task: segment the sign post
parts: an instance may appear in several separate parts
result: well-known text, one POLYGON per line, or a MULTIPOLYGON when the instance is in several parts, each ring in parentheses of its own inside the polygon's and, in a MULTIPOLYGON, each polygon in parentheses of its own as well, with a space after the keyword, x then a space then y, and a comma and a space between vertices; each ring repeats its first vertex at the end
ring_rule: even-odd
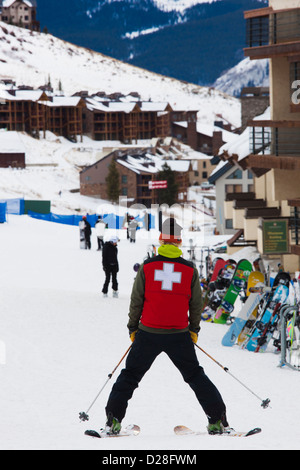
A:
POLYGON ((263 254, 284 254, 289 253, 289 242, 288 219, 273 219, 271 220, 262 220, 263 242, 263 254))

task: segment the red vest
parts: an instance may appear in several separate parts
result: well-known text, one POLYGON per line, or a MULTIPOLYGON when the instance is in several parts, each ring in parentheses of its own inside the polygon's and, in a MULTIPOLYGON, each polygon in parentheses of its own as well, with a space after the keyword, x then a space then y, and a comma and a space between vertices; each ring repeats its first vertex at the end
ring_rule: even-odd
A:
POLYGON ((191 286, 194 270, 193 266, 182 258, 174 260, 159 256, 152 260, 146 261, 144 265, 145 283, 145 288, 144 305, 141 319, 141 323, 145 326, 152 328, 173 329, 184 329, 188 327, 189 321, 188 317, 189 303, 191 296, 191 286))

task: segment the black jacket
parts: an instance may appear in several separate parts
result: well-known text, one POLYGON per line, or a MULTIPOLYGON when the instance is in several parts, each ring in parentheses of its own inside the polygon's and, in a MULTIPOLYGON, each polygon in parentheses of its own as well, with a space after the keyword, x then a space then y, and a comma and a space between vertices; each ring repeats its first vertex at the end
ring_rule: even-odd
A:
POLYGON ((86 237, 90 237, 91 235, 91 227, 90 223, 86 220, 84 220, 85 225, 84 228, 85 235, 86 237))
POLYGON ((102 255, 102 260, 103 268, 104 270, 108 268, 114 267, 117 268, 117 272, 119 270, 118 261, 117 254, 118 256, 118 250, 117 246, 110 242, 106 242, 104 245, 102 255))

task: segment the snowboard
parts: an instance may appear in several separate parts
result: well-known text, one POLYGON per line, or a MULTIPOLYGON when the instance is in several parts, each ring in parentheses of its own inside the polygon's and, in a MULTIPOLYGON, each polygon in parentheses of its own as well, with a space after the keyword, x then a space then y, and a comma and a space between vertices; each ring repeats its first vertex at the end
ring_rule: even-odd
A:
MULTIPOLYGON (((212 436, 215 437, 248 437, 259 433, 262 431, 261 428, 255 428, 245 432, 240 431, 236 431, 232 429, 228 430, 228 432, 225 432, 221 434, 216 434, 212 436)), ((179 425, 174 428, 174 433, 177 435, 183 436, 192 435, 197 435, 195 436, 203 435, 210 436, 206 430, 206 432, 196 431, 193 430, 185 426, 179 425)))
POLYGON ((253 315, 255 319, 257 309, 263 295, 259 293, 252 293, 248 298, 243 307, 234 321, 231 325, 228 331, 224 336, 222 340, 222 345, 230 347, 234 345, 237 341, 248 320, 253 315))
POLYGON ((80 249, 86 249, 85 236, 85 230, 84 232, 85 223, 82 221, 80 221, 79 224, 80 242, 80 249))
POLYGON ((140 427, 136 425, 128 425, 127 427, 121 430, 119 434, 111 434, 107 433, 104 429, 100 429, 99 432, 94 430, 86 430, 84 434, 91 437, 98 438, 113 438, 131 436, 136 436, 140 434, 140 427))
POLYGON ((234 308, 234 304, 241 290, 247 287, 248 278, 252 270, 252 264, 248 260, 244 259, 239 261, 237 265, 229 287, 221 303, 221 304, 217 310, 213 319, 214 323, 222 324, 226 324, 229 315, 233 312, 234 308))
POLYGON ((205 283, 204 283, 202 279, 202 288, 206 290, 203 300, 203 304, 202 309, 204 312, 204 310, 207 306, 211 292, 211 290, 209 286, 210 282, 214 282, 217 278, 218 274, 225 264, 225 260, 221 258, 217 258, 214 263, 213 271, 212 272, 211 277, 207 279, 205 283))
POLYGON ((268 306, 270 301, 272 300, 273 293, 273 289, 269 287, 265 286, 256 286, 254 292, 255 293, 260 293, 262 297, 261 298, 261 302, 258 307, 256 312, 250 316, 238 338, 237 343, 242 349, 246 349, 246 346, 254 330, 256 321, 261 318, 268 306))
POLYGON ((211 322, 216 310, 221 303, 222 300, 230 283, 235 270, 236 263, 232 260, 227 260, 229 261, 224 262, 224 266, 219 269, 217 276, 215 280, 209 283, 208 288, 207 298, 203 308, 202 315, 202 320, 204 321, 211 322))
POLYGON ((289 294, 289 287, 290 277, 287 273, 283 273, 287 276, 276 276, 275 281, 277 285, 271 299, 268 303, 267 307, 260 318, 256 322, 252 333, 246 346, 249 351, 260 352, 265 351, 272 336, 278 320, 280 307, 282 306, 287 299, 289 294))
POLYGON ((252 317, 256 318, 258 306, 262 298, 262 293, 251 293, 250 289, 256 286, 264 286, 264 277, 263 273, 256 271, 252 271, 249 276, 248 281, 246 295, 247 295, 247 299, 238 315, 234 320, 228 331, 224 336, 222 340, 222 345, 227 347, 233 346, 237 342, 238 338, 245 326, 248 320, 251 320, 252 317))
POLYGON ((220 270, 223 269, 226 263, 226 261, 225 260, 221 258, 217 258, 214 264, 214 266, 212 274, 209 280, 209 282, 214 282, 217 278, 220 270))

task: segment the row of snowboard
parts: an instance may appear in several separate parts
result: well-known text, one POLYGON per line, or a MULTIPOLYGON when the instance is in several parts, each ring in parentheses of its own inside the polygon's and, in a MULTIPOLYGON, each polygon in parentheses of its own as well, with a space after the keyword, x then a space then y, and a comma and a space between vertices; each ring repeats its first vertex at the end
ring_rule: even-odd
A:
MULTIPOLYGON (((261 352, 265 351, 273 338, 275 347, 280 349, 280 336, 279 329, 281 308, 288 302, 291 287, 294 290, 294 285, 288 273, 279 272, 271 283, 266 283, 265 274, 258 270, 258 264, 252 264, 247 260, 242 260, 237 263, 231 260, 216 259, 211 273, 207 282, 202 282, 204 293, 204 306, 202 314, 202 320, 210 322, 231 325, 221 341, 224 346, 232 346, 237 344, 242 348, 250 351, 261 352), (241 307, 238 312, 234 311, 236 302, 239 297, 241 307)), ((295 333, 300 324, 298 311, 297 310, 290 320, 289 328, 287 329, 288 341, 292 342, 291 332, 295 333)))

